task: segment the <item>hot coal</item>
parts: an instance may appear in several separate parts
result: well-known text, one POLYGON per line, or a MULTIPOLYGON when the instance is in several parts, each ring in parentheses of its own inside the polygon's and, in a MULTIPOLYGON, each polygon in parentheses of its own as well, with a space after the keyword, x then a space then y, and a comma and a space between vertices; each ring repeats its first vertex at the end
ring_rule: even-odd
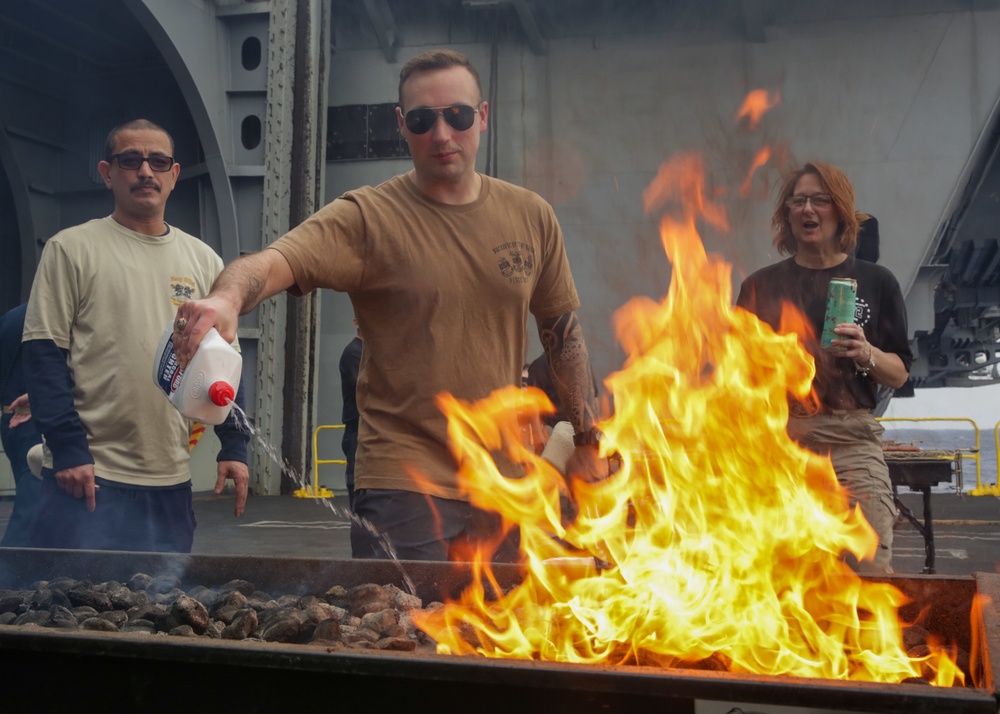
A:
POLYGON ((302 596, 286 594, 274 596, 245 580, 233 580, 215 589, 197 585, 184 592, 177 577, 136 574, 125 583, 114 581, 97 583, 65 577, 35 583, 25 590, 0 589, 0 625, 25 626, 182 637, 275 642, 291 644, 319 644, 328 648, 379 649, 393 651, 434 650, 434 643, 414 626, 410 611, 424 607, 422 601, 392 585, 365 584, 349 589, 336 585, 323 594, 302 596))

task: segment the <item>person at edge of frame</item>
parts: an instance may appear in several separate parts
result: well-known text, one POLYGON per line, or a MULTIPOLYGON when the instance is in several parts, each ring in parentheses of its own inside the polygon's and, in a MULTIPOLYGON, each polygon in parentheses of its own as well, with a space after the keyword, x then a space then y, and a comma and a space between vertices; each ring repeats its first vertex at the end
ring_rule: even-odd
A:
POLYGON ((24 378, 24 362, 21 341, 27 304, 23 303, 0 316, 0 401, 3 407, 3 413, 0 422, 0 439, 5 453, 11 465, 15 488, 13 506, 0 547, 25 547, 30 545, 30 531, 42 484, 32 473, 29 465, 28 454, 33 447, 41 443, 42 439, 30 414, 30 405, 24 378))

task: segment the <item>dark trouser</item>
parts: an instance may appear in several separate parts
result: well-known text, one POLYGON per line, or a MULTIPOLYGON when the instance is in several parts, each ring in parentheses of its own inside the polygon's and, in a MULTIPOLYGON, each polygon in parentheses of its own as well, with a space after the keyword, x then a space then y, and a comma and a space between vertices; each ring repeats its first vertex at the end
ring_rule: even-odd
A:
POLYGON ((858 572, 870 574, 892 573, 893 525, 897 515, 889 473, 882 448, 883 427, 866 410, 838 411, 805 418, 790 417, 788 427, 788 434, 811 452, 829 456, 839 482, 848 491, 850 507, 858 506, 880 540, 873 560, 857 562, 852 556, 846 560, 858 572))
POLYGON ((87 511, 85 498, 78 499, 59 488, 51 471, 43 468, 42 492, 31 534, 31 546, 43 548, 168 552, 191 552, 195 527, 191 481, 172 487, 135 487, 97 478, 96 508, 94 512, 87 511))
POLYGON ((0 423, 0 434, 4 450, 10 462, 15 484, 15 494, 13 508, 0 547, 25 547, 29 545, 30 530, 41 491, 41 483, 30 471, 27 461, 27 453, 32 446, 41 443, 41 438, 32 421, 25 422, 11 429, 8 425, 12 415, 4 414, 0 423))
POLYGON ((360 489, 355 491, 354 512, 374 527, 375 533, 354 521, 350 527, 353 558, 365 558, 438 561, 471 559, 473 550, 478 545, 484 545, 493 562, 516 562, 518 558, 519 533, 516 529, 506 535, 500 531, 500 516, 479 509, 466 502, 400 490, 360 489))

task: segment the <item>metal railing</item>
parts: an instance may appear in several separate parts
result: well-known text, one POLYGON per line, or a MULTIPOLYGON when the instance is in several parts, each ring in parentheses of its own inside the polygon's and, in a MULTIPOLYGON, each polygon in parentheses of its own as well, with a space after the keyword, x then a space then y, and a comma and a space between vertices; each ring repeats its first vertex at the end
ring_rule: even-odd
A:
POLYGON ((346 459, 318 459, 318 438, 320 431, 330 429, 344 429, 345 425, 339 424, 337 425, 321 425, 316 427, 313 433, 312 441, 313 463, 312 473, 313 473, 312 485, 299 489, 294 492, 294 496, 304 498, 332 498, 334 495, 332 491, 324 487, 319 486, 318 479, 318 466, 325 464, 335 464, 346 465, 346 459))
POLYGON ((963 417, 883 417, 877 419, 880 423, 893 422, 963 422, 971 425, 975 439, 974 447, 957 448, 945 449, 950 454, 929 457, 945 460, 954 461, 956 466, 956 481, 959 494, 963 491, 963 463, 966 458, 975 461, 976 473, 976 487, 968 492, 969 495, 988 495, 990 489, 997 489, 996 485, 986 486, 982 484, 980 453, 980 430, 974 419, 963 417))
MULTIPOLYGON (((968 492, 969 496, 988 495, 1000 496, 1000 484, 983 484, 980 455, 980 431, 974 419, 962 417, 882 417, 877 419, 880 423, 893 422, 964 422, 971 425, 975 440, 975 446, 971 448, 948 449, 954 456, 933 457, 954 460, 956 464, 957 486, 960 494, 963 489, 963 460, 968 459, 975 461, 976 473, 976 487, 968 492)), ((318 485, 318 466, 326 464, 346 465, 346 460, 342 458, 334 459, 318 459, 318 437, 321 430, 334 429, 345 429, 345 424, 317 426, 313 433, 312 443, 313 459, 313 485, 294 491, 295 497, 318 497, 333 498, 333 492, 318 485)), ((998 473, 1000 475, 1000 420, 993 428, 996 449, 998 473)))
POLYGON ((983 493, 975 495, 987 495, 1000 496, 1000 420, 994 426, 994 443, 996 456, 997 466, 998 481, 994 484, 981 487, 983 493))

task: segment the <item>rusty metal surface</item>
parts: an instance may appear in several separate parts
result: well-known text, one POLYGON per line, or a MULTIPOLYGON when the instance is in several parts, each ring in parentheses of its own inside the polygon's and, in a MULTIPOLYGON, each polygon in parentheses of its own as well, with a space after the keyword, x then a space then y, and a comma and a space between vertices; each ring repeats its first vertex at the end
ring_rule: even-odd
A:
MULTIPOLYGON (((976 689, 941 689, 919 684, 875 684, 626 666, 599 666, 364 651, 328 651, 323 647, 26 628, 0 627, 0 668, 11 681, 29 681, 41 671, 58 674, 58 686, 14 692, 8 704, 61 706, 114 701, 141 703, 144 711, 201 711, 225 706, 226 711, 273 711, 300 703, 339 699, 351 691, 362 697, 372 712, 401 707, 408 711, 517 712, 663 711, 694 712, 694 701, 726 701, 866 712, 997 713, 992 673, 976 689)), ((219 585, 238 577, 272 593, 322 592, 335 584, 347 586, 369 582, 403 584, 400 569, 390 562, 52 551, 0 548, 0 587, 23 587, 36 580, 64 575, 92 580, 127 579, 136 572, 176 574, 185 584, 219 585)), ((956 637, 969 632, 969 614, 977 579, 940 577, 888 578, 914 600, 913 612, 924 611, 926 626, 956 637)), ((463 586, 471 576, 463 564, 405 562, 401 564, 425 602, 463 586)), ((503 568, 499 577, 504 586, 517 581, 516 568, 503 568)), ((991 618, 984 628, 996 639, 998 623, 991 618)), ((979 584, 996 589, 996 577, 979 584)))
POLYGON ((1000 689, 1000 650, 996 645, 1000 640, 1000 575, 993 573, 976 573, 977 593, 980 599, 978 607, 974 608, 972 619, 972 634, 988 645, 976 651, 982 656, 973 664, 974 674, 977 678, 977 684, 987 691, 996 692, 1000 689))
MULTIPOLYGON (((907 623, 920 622, 928 631, 941 634, 967 652, 971 652, 973 648, 970 624, 970 614, 978 580, 972 576, 923 575, 919 576, 890 576, 881 578, 867 577, 869 581, 890 583, 902 591, 908 598, 910 602, 899 609, 900 618, 907 623)), ((996 641, 1000 647, 1000 638, 996 641)))

